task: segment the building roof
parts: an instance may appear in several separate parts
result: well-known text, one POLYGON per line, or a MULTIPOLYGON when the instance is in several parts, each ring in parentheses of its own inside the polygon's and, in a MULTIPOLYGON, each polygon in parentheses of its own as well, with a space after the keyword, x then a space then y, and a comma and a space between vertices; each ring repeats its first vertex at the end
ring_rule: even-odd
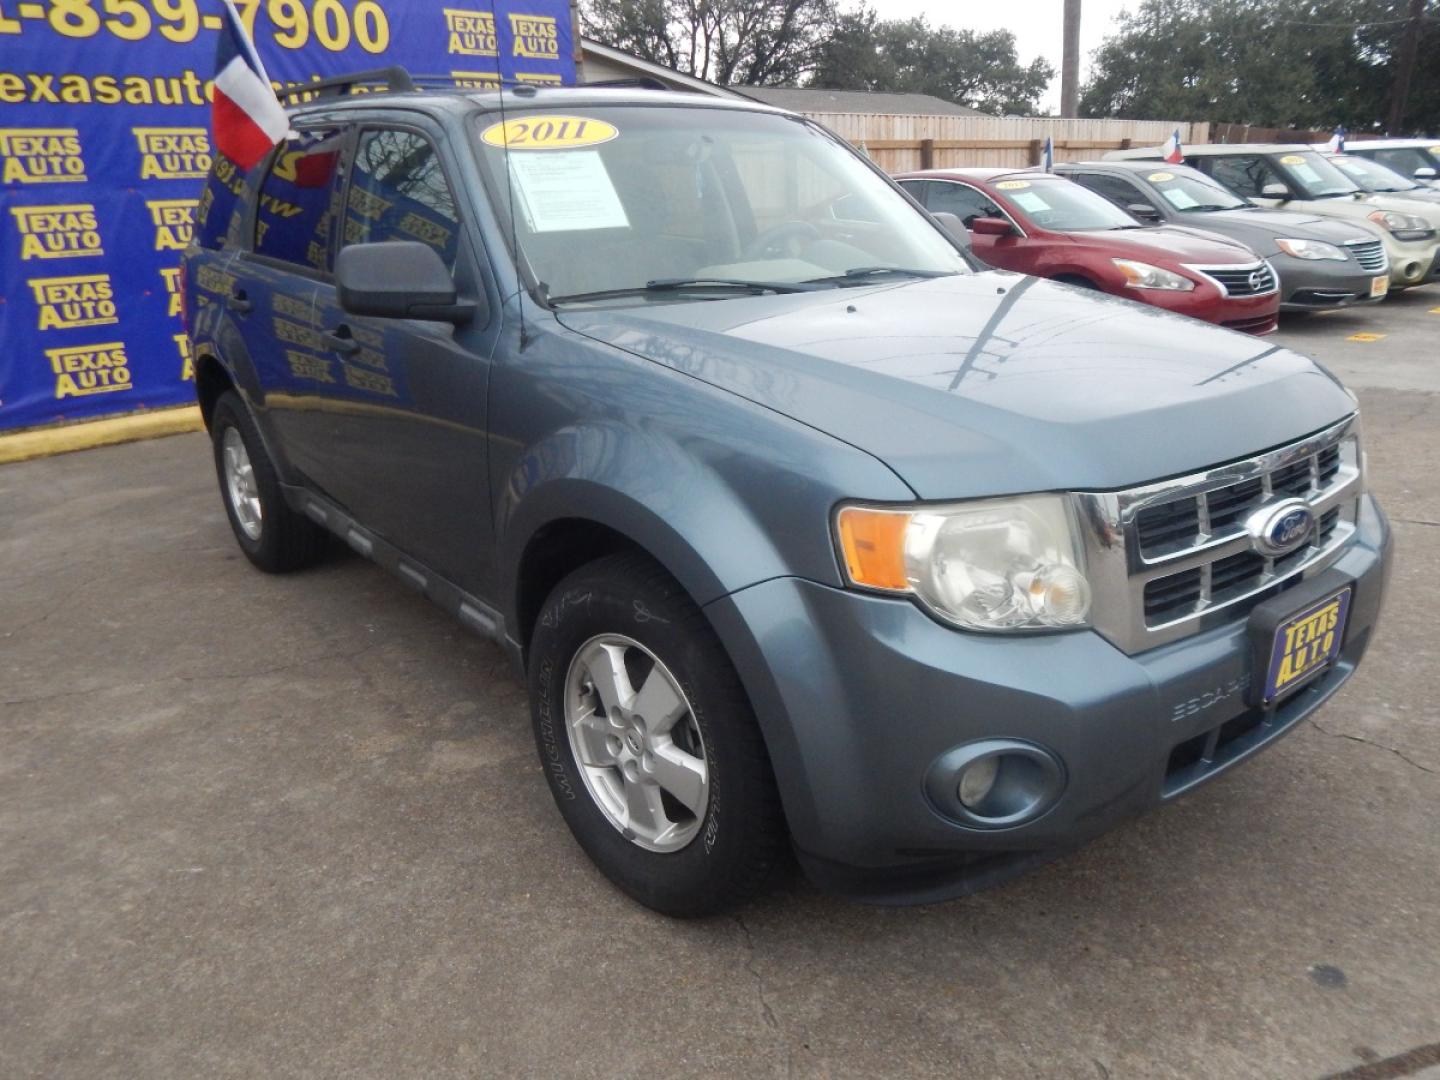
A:
POLYGON ((733 90, 643 59, 631 53, 601 43, 589 37, 581 37, 582 56, 589 61, 598 58, 607 62, 611 68, 624 71, 630 77, 654 79, 674 89, 683 90, 725 98, 736 98, 744 96, 733 90))
POLYGON ((944 115, 968 116, 989 115, 928 94, 835 90, 818 88, 733 86, 728 88, 733 93, 751 98, 770 105, 801 113, 831 112, 846 113, 944 115))

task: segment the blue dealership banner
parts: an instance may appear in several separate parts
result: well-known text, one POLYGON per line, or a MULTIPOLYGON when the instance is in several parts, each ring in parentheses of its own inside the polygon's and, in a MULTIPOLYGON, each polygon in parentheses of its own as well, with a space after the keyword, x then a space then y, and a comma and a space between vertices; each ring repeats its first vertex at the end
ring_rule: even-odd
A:
MULTIPOLYGON (((0 0, 0 274, 0 431, 193 401, 192 363, 179 317, 178 257, 193 233, 195 209, 212 159, 208 97, 222 8, 220 0, 0 0)), ((389 0, 236 0, 272 81, 288 83, 395 64, 465 86, 494 86, 497 80, 569 84, 575 80, 569 0, 441 0, 403 3, 389 0)))

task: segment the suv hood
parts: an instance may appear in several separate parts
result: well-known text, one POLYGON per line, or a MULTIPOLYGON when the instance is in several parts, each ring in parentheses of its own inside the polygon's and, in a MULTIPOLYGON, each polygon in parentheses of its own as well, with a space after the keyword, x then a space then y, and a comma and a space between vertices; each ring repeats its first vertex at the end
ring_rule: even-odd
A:
POLYGON ((609 309, 564 308, 556 316, 565 327, 715 385, 841 439, 883 460, 923 499, 949 499, 1034 491, 1125 487, 1245 457, 1320 429, 1355 411, 1354 400, 1333 377, 1309 360, 1280 347, 1121 299, 1010 273, 982 273, 881 286, 609 309))

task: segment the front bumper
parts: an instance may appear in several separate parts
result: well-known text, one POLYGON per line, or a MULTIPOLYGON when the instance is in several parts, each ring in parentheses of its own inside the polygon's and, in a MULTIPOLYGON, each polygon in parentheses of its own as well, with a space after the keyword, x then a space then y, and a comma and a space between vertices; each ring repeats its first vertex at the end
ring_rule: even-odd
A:
POLYGON ((1435 274, 1440 267, 1440 243, 1434 240, 1422 241, 1399 241, 1386 232, 1385 237, 1385 247, 1390 260, 1392 288, 1407 288, 1434 280, 1435 274))
POLYGON ((823 888, 880 903, 932 902, 971 892, 1073 848, 1135 813, 1170 799, 1237 764, 1291 729, 1349 678, 1366 649, 1380 610, 1390 551, 1389 527, 1377 505, 1363 496, 1354 541, 1332 568, 1356 582, 1343 651, 1330 670, 1266 715, 1245 704, 1252 663, 1245 619, 1138 655, 1126 655, 1094 632, 1008 637, 964 634, 940 625, 908 601, 864 595, 793 578, 772 579, 715 601, 706 609, 736 664, 764 730, 795 846, 808 875, 823 888), (948 751, 981 738, 1010 738, 1044 747, 1062 763, 1064 791, 1043 816, 1004 830, 972 828, 943 813, 925 793, 927 770, 948 751), (1211 749, 1208 761, 1191 753, 1198 741, 1211 749), (1223 728, 1223 741, 1199 737, 1223 728))
POLYGON ((1279 252, 1268 259, 1281 279, 1281 311, 1322 311, 1361 304, 1381 302, 1386 294, 1371 296, 1371 288, 1374 278, 1389 276, 1388 271, 1365 272, 1351 258, 1343 262, 1324 260, 1303 260, 1279 252))
POLYGON ((1277 328, 1281 294, 1277 291, 1256 296, 1240 297, 1228 296, 1212 283, 1204 282, 1187 292, 1127 289, 1120 295, 1231 329, 1259 335, 1269 334, 1277 328))

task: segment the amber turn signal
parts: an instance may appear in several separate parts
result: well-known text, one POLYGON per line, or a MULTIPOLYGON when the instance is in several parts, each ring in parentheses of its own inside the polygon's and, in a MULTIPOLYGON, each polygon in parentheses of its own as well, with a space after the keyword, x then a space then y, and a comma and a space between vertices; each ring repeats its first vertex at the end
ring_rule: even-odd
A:
POLYGON ((852 583, 859 586, 894 591, 909 591, 910 587, 905 570, 904 548, 906 532, 913 515, 907 512, 852 506, 840 510, 836 518, 836 527, 848 577, 852 583))

